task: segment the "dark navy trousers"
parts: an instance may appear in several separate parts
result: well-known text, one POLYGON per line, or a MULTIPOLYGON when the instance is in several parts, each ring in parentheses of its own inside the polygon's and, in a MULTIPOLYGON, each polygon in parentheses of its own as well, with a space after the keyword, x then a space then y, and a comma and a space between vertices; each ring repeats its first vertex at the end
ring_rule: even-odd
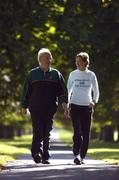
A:
POLYGON ((50 133, 51 129, 52 131, 53 119, 53 114, 48 115, 47 113, 42 113, 38 111, 31 111, 33 112, 29 112, 31 113, 32 125, 33 131, 33 135, 31 151, 32 157, 36 154, 40 153, 44 159, 48 159, 50 157, 49 152, 49 147, 50 133))
POLYGON ((88 107, 90 106, 83 106, 72 104, 71 105, 71 113, 70 111, 71 115, 72 123, 74 132, 73 137, 73 152, 74 156, 79 155, 79 153, 81 158, 85 158, 88 148, 89 143, 90 131, 92 115, 93 110, 91 110, 93 109, 88 107))

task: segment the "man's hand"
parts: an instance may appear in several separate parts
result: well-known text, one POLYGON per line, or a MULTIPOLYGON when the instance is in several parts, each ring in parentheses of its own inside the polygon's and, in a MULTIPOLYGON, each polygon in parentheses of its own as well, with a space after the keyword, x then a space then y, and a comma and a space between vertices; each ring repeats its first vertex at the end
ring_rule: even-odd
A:
POLYGON ((69 115, 67 105, 66 103, 62 103, 62 109, 63 107, 65 117, 68 117, 68 113, 69 115))
POLYGON ((21 110, 21 114, 24 115, 28 114, 27 113, 27 109, 26 108, 22 108, 21 110))

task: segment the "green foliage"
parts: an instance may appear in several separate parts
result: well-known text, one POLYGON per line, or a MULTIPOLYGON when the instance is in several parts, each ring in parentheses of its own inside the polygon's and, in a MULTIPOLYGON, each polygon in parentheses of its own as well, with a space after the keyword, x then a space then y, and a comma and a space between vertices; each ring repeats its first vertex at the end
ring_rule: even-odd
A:
POLYGON ((119 62, 118 53, 119 51, 117 43, 118 43, 119 35, 117 29, 119 26, 119 4, 115 1, 86 1, 88 2, 80 1, 68 1, 65 8, 64 15, 62 18, 61 24, 59 26, 59 33, 65 34, 70 38, 64 39, 66 38, 59 38, 59 43, 61 40, 61 47, 64 52, 64 47, 65 49, 66 55, 70 61, 70 66, 73 67, 75 53, 82 51, 87 51, 90 55, 91 65, 91 69, 95 71, 97 75, 99 81, 100 91, 100 104, 96 108, 96 119, 99 120, 101 125, 105 126, 105 121, 112 121, 112 124, 116 125, 118 118, 119 111, 115 109, 119 106, 118 99, 119 99, 118 94, 118 85, 119 70, 118 72, 119 62), (65 41, 65 47, 63 45, 65 41))
POLYGON ((69 74, 69 72, 75 68, 75 54, 81 51, 87 51, 90 56, 90 68, 95 71, 98 78, 100 89, 100 101, 96 108, 95 118, 100 124, 105 126, 106 122, 110 121, 114 126, 118 126, 119 110, 119 101, 118 103, 119 95, 119 69, 118 71, 119 63, 119 45, 118 47, 119 35, 118 31, 119 25, 119 5, 118 1, 100 0, 91 0, 87 1, 79 0, 63 0, 59 1, 37 0, 33 1, 29 0, 15 1, 7 1, 1 0, 0 7, 0 83, 0 123, 8 121, 14 123, 11 121, 18 121, 18 119, 24 119, 19 115, 19 104, 24 80, 29 70, 37 65, 37 52, 42 47, 46 47, 50 49, 53 55, 54 62, 53 66, 59 69, 63 74, 66 80, 69 74))

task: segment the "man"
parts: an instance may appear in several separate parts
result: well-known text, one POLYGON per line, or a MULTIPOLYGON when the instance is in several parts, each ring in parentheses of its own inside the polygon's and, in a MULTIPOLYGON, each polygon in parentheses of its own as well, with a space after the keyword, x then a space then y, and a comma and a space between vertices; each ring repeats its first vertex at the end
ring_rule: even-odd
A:
POLYGON ((72 121, 73 128, 74 130, 73 141, 73 145, 74 163, 77 164, 81 164, 85 162, 83 160, 85 157, 88 149, 89 141, 90 128, 93 109, 99 98, 99 91, 97 79, 95 73, 91 71, 88 69, 89 65, 89 56, 86 52, 82 52, 76 55, 76 63, 77 69, 71 72, 69 76, 67 87, 68 87, 69 101, 69 108, 72 121))
POLYGON ((38 52, 38 57, 39 67, 37 67, 31 70, 28 75, 24 85, 23 94, 21 102, 22 110, 22 114, 26 114, 27 112, 27 107, 29 110, 31 115, 33 131, 33 137, 31 151, 32 156, 35 162, 38 163, 42 162, 44 164, 49 164, 49 156, 50 158, 49 152, 49 148, 50 132, 52 128, 53 122, 53 116, 56 112, 57 108, 57 101, 62 104, 62 106, 64 110, 64 114, 67 114, 67 109, 68 95, 64 80, 62 74, 57 70, 51 67, 52 59, 52 55, 49 49, 43 48, 38 52))

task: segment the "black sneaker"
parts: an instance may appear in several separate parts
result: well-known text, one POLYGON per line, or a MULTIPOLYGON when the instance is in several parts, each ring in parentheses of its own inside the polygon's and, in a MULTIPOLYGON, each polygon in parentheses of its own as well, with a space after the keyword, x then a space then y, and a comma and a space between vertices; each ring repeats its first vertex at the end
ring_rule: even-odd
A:
POLYGON ((42 160, 42 164, 50 164, 49 160, 44 160, 46 159, 42 160))
POLYGON ((80 160, 76 157, 74 160, 74 163, 77 165, 81 165, 81 164, 80 160))
POLYGON ((35 162, 36 163, 41 163, 41 156, 39 154, 35 154, 33 157, 33 159, 35 162))

